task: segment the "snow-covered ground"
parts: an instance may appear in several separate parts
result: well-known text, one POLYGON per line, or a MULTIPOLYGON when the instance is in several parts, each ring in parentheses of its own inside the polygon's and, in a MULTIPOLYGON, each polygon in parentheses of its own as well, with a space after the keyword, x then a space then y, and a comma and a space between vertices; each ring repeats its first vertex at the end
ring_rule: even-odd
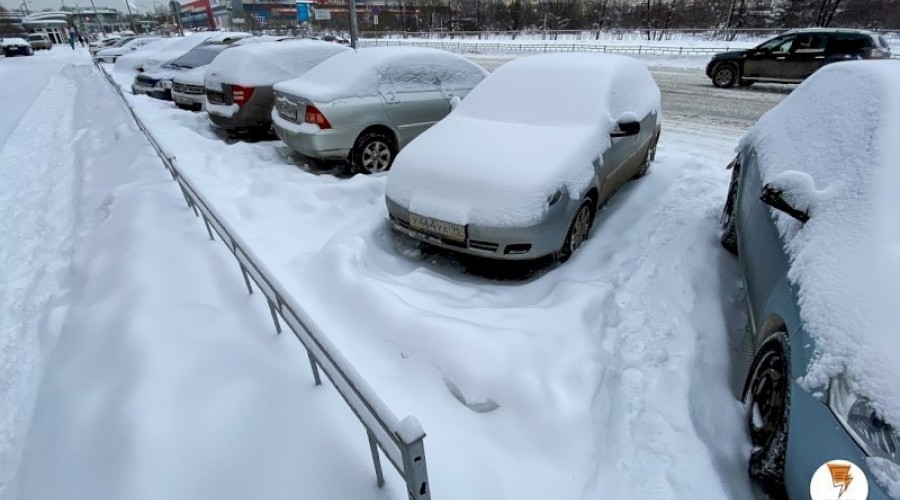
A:
MULTIPOLYGON (((143 96, 127 96, 140 116, 182 169, 274 272, 396 413, 416 415, 425 427, 431 489, 435 498, 518 498, 741 499, 754 497, 745 470, 749 444, 744 431, 744 411, 734 394, 745 363, 744 320, 736 262, 717 245, 717 222, 730 174, 726 169, 742 129, 666 118, 665 95, 663 133, 650 175, 626 187, 599 213, 592 236, 570 262, 560 266, 507 266, 445 256, 392 234, 385 223, 384 175, 344 177, 338 168, 310 165, 279 141, 235 142, 216 136, 203 113, 189 113, 143 96)), ((44 74, 78 75, 42 91, 34 87, 32 111, 4 96, 25 120, 40 121, 47 133, 33 135, 0 119, 7 145, 0 152, 1 208, 7 215, 26 208, 22 221, 7 216, 0 263, 7 268, 47 252, 59 270, 48 283, 31 286, 44 293, 4 308, 0 363, 18 382, 0 395, 19 414, 3 420, 2 470, 12 471, 23 448, 17 498, 403 498, 402 484, 390 473, 386 490, 376 490, 364 432, 333 390, 313 387, 303 349, 289 336, 274 337, 264 302, 246 295, 237 267, 218 243, 211 243, 101 75, 89 69, 86 55, 54 50, 15 74, 0 65, 0 81, 36 86, 44 74), (18 438, 27 426, 36 383, 46 369, 28 440, 18 438), (47 227, 40 214, 60 226, 51 237, 34 237, 47 227), (24 176, 21 189, 7 190, 6 176, 24 176), (40 332, 60 345, 29 345, 40 332), (15 154, 32 155, 32 167, 24 170, 15 154), (31 249, 5 236, 15 229, 31 249), (38 185, 58 192, 30 192, 38 185)), ((31 279, 49 266, 37 262, 22 274, 31 279)), ((4 274, 2 294, 15 290, 4 274)))

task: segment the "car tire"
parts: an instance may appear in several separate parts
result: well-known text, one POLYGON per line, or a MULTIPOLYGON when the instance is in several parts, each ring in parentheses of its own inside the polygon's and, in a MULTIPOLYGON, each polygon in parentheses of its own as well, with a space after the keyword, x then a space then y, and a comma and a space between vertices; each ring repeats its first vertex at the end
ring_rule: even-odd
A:
POLYGON ((596 206, 594 200, 590 197, 586 197, 579 207, 574 216, 567 232, 563 245, 554 255, 556 261, 561 263, 567 261, 581 245, 585 242, 589 235, 596 213, 596 206))
POLYGON ((646 175, 652 163, 655 159, 656 151, 659 136, 657 133, 653 138, 648 148, 640 168, 633 177, 633 179, 638 179, 646 175))
POLYGON ((723 247, 729 252, 734 255, 738 255, 737 234, 735 216, 739 177, 740 177, 740 166, 734 166, 732 176, 727 197, 720 219, 720 224, 722 232, 720 236, 720 241, 723 247))
POLYGON ((382 172, 389 170, 397 153, 397 149, 394 139, 387 134, 377 131, 370 131, 362 134, 357 140, 351 152, 351 164, 356 172, 364 174, 370 174, 382 172))
POLYGON ((715 67, 712 73, 712 81, 715 86, 721 88, 731 88, 740 80, 740 76, 738 66, 732 63, 721 63, 715 67))
POLYGON ((787 332, 781 331, 770 336, 759 348, 751 366, 744 393, 744 402, 748 410, 748 424, 752 448, 748 468, 749 475, 759 481, 768 494, 773 498, 786 498, 784 482, 784 471, 788 433, 788 424, 790 412, 790 348, 787 332))

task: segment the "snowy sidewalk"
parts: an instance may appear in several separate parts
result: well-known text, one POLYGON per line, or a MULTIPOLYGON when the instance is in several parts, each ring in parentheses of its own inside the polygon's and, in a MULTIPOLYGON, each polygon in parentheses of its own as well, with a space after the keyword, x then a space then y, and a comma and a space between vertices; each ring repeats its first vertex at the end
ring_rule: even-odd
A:
POLYGON ((314 387, 304 350, 291 335, 275 336, 265 303, 246 294, 240 273, 225 249, 208 240, 203 226, 196 219, 116 95, 83 54, 54 51, 10 72, 0 64, 0 83, 31 88, 34 105, 20 111, 19 124, 4 141, 0 162, 4 270, 2 285, 2 384, 2 409, 14 409, 2 422, 3 499, 192 499, 401 498, 403 488, 390 481, 384 490, 377 490, 364 430, 332 389, 314 387), (55 75, 41 91, 41 79, 55 75))

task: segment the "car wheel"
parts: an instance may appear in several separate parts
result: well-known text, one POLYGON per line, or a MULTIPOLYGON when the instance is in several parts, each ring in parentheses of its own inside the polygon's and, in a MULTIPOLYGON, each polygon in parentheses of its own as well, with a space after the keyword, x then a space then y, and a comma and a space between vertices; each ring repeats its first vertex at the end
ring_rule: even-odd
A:
POLYGON ((712 75, 712 79, 714 86, 721 88, 731 88, 738 82, 739 76, 737 67, 733 64, 729 63, 721 64, 716 67, 712 75))
POLYGON ((720 238, 722 246, 728 251, 734 255, 738 254, 735 216, 736 204, 738 192, 739 166, 735 166, 733 170, 727 198, 720 219, 720 223, 722 231, 720 238))
POLYGON ((632 179, 637 179, 645 176, 649 169, 652 162, 655 158, 657 145, 659 136, 655 135, 652 140, 648 148, 641 166, 639 170, 635 174, 632 179))
POLYGON ((748 422, 752 447, 748 470, 751 476, 760 481, 769 494, 776 498, 784 498, 784 470, 787 440, 790 394, 789 344, 786 332, 778 332, 767 339, 759 349, 753 361, 745 390, 744 401, 748 409, 748 422))
POLYGON ((370 174, 387 171, 390 167, 396 154, 396 147, 392 138, 385 133, 374 131, 364 133, 358 138, 351 153, 351 162, 353 166, 359 173, 370 174))
POLYGON ((593 222, 596 211, 594 201, 588 196, 582 203, 574 216, 561 249, 555 253, 555 257, 558 262, 566 262, 578 248, 585 242, 589 235, 593 222))

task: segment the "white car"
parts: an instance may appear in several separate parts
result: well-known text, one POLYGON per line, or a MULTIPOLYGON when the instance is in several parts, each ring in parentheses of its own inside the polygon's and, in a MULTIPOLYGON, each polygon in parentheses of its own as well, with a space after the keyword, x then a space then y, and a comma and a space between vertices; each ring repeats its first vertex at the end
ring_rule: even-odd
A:
POLYGON ((179 37, 157 41, 144 46, 142 50, 138 50, 117 58, 115 72, 130 72, 132 77, 134 73, 157 68, 180 57, 204 42, 212 42, 216 41, 224 43, 252 36, 248 33, 236 32, 202 32, 183 37, 179 37))
POLYGON ((133 52, 151 43, 162 40, 162 37, 138 37, 128 41, 120 46, 101 49, 94 54, 94 58, 105 63, 115 63, 120 56, 133 52))
POLYGON ((497 259, 529 260, 551 255, 564 262, 588 239, 596 211, 627 181, 645 175, 653 159, 660 132, 660 91, 644 64, 630 57, 601 54, 576 53, 540 55, 516 59, 500 67, 470 92, 450 115, 423 133, 399 153, 386 182, 386 201, 393 229, 446 250, 497 259))

